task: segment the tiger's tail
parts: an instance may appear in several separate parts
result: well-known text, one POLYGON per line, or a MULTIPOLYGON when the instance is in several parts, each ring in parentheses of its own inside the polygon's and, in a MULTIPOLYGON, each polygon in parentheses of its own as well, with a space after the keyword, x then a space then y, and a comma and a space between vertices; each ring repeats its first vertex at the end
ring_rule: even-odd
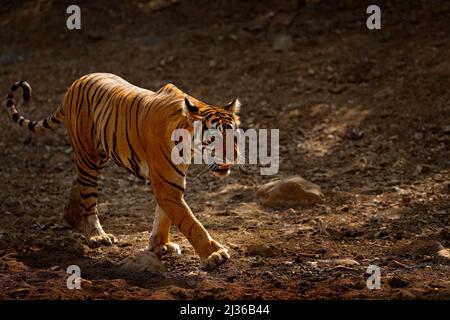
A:
POLYGON ((23 92, 24 105, 30 100, 31 96, 31 86, 25 81, 18 81, 12 85, 9 92, 7 96, 7 102, 6 104, 8 111, 12 118, 12 120, 22 127, 27 127, 31 131, 36 132, 40 132, 56 128, 61 122, 64 118, 64 113, 60 105, 57 109, 52 115, 45 119, 38 121, 34 121, 27 119, 20 115, 15 106, 13 100, 15 91, 20 87, 23 92))

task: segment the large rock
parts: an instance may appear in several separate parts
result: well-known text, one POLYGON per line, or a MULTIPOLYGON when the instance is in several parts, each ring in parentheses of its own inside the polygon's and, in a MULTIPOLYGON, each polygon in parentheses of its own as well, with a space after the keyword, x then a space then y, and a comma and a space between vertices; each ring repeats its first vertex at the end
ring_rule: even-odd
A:
POLYGON ((291 207, 312 205, 323 201, 324 197, 319 186, 304 179, 299 176, 295 176, 281 180, 280 179, 272 181, 260 187, 257 191, 256 195, 263 205, 271 207, 291 207))

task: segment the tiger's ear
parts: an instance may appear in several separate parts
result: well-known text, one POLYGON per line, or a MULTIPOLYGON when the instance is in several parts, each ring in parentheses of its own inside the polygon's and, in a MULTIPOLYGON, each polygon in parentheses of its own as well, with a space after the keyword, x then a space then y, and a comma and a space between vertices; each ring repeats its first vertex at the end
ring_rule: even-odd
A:
POLYGON ((241 104, 238 98, 234 98, 231 102, 224 107, 225 110, 237 114, 235 113, 239 113, 241 105, 241 104))
POLYGON ((182 109, 183 107, 183 114, 188 117, 188 118, 193 120, 195 119, 199 119, 203 118, 201 117, 199 108, 191 103, 188 98, 185 98, 183 104, 182 109))

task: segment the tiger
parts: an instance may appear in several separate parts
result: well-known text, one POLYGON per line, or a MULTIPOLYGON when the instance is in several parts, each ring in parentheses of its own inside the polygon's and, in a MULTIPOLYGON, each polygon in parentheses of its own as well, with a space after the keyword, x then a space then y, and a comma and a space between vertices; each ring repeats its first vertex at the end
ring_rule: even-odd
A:
MULTIPOLYGON (((72 146, 76 175, 71 188, 69 200, 65 206, 63 216, 69 226, 77 230, 85 236, 89 243, 97 246, 117 244, 117 240, 114 235, 106 233, 100 223, 97 201, 99 174, 110 160, 140 178, 148 180, 151 184, 156 203, 155 215, 147 249, 160 256, 167 253, 181 254, 180 246, 170 240, 170 228, 173 223, 189 241, 200 259, 201 266, 205 269, 212 270, 224 263, 230 258, 228 250, 211 236, 202 224, 194 215, 184 198, 186 179, 189 163, 174 163, 170 154, 176 143, 170 136, 175 129, 185 129, 192 133, 195 121, 200 121, 203 128, 238 129, 240 122, 239 116, 240 102, 237 97, 224 106, 210 105, 187 94, 170 82, 156 92, 133 85, 120 77, 110 73, 90 73, 73 82, 66 92, 59 107, 48 117, 39 121, 32 121, 19 114, 14 103, 14 94, 19 87, 23 91, 23 107, 30 101, 32 89, 27 81, 14 82, 7 96, 6 106, 13 121, 33 132, 51 131, 64 121, 69 142, 72 146)), ((223 177, 228 175, 234 163, 227 162, 208 166, 214 175, 223 177)))

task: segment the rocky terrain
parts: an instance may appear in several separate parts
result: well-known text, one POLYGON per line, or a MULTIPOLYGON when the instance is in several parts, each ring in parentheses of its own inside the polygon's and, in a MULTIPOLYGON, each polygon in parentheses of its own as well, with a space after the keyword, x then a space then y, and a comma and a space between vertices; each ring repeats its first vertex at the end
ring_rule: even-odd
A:
POLYGON ((118 246, 92 248, 66 225, 62 217, 74 171, 64 126, 45 135, 35 135, 14 125, 4 107, 0 119, 0 299, 424 299, 450 299, 450 271, 448 251, 450 244, 450 90, 450 2, 442 0, 422 1, 376 1, 382 9, 382 30, 366 29, 367 1, 310 0, 298 7, 299 1, 182 0, 178 1, 78 1, 82 14, 82 30, 70 31, 66 27, 68 1, 5 1, 0 5, 0 87, 5 97, 13 81, 26 79, 34 90, 31 104, 19 110, 35 120, 48 116, 57 107, 70 83, 89 72, 112 72, 139 86, 155 90, 169 82, 211 104, 224 104, 237 95, 242 101, 241 121, 244 128, 280 128, 280 172, 274 176, 260 176, 258 166, 250 165, 235 169, 227 179, 216 179, 204 166, 196 165, 190 168, 186 200, 213 237, 228 247, 232 258, 218 269, 208 273, 199 268, 199 260, 187 240, 173 228, 173 239, 182 247, 182 256, 168 256, 159 261, 141 251, 148 243, 156 203, 150 185, 134 178, 115 164, 104 170, 100 185, 100 218, 106 231, 118 237, 118 246), (323 199, 308 205, 280 207, 266 206, 256 195, 259 188, 271 180, 299 176, 320 187, 323 199), (68 265, 78 265, 81 270, 81 289, 68 290, 66 285, 68 265), (368 265, 380 267, 380 289, 367 289, 368 265))

